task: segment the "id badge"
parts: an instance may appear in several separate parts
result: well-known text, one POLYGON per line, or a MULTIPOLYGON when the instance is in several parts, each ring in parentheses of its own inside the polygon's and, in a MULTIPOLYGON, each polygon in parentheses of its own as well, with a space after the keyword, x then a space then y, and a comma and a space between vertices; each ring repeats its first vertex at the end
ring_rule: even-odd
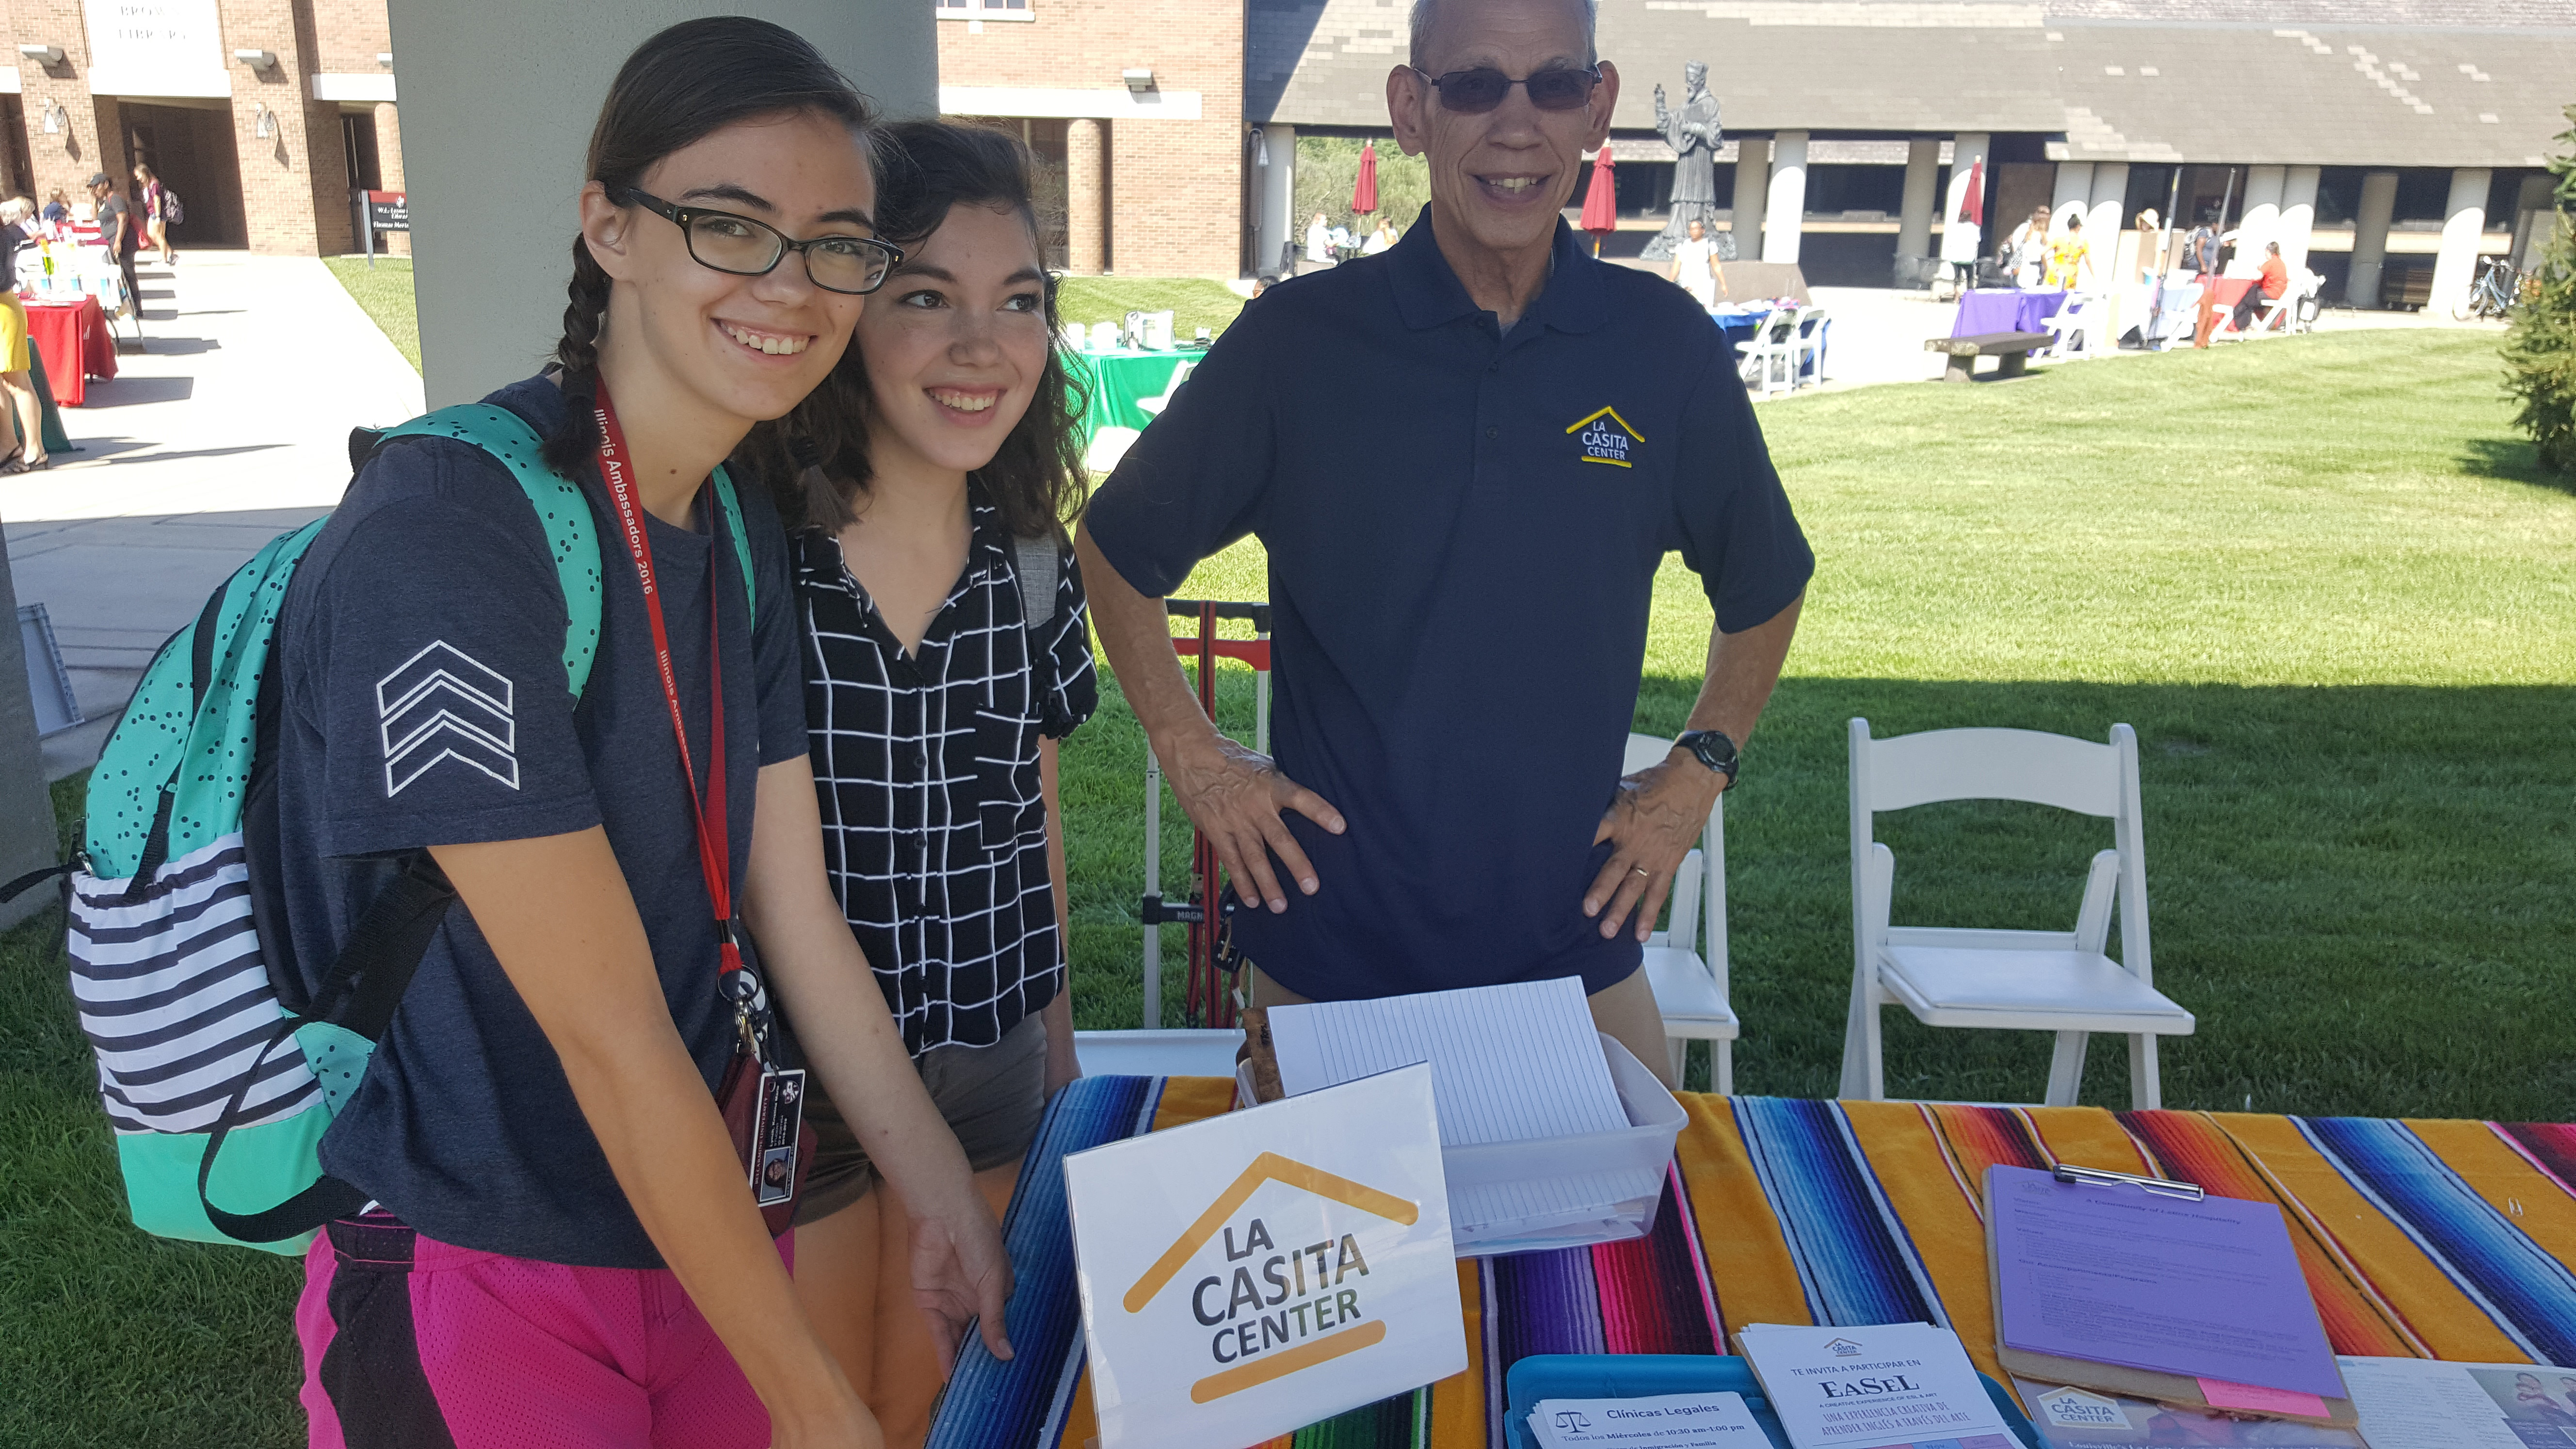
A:
POLYGON ((793 1197, 797 1178, 797 1151, 807 1074, 803 1069, 781 1070, 764 1068, 760 1077, 749 1181, 757 1204, 765 1207, 789 1201, 793 1197))

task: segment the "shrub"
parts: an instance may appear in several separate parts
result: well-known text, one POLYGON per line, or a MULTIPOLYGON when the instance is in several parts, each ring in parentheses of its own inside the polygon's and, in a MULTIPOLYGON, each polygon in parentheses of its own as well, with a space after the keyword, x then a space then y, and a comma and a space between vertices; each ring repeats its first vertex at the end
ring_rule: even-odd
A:
MULTIPOLYGON (((2556 139, 2569 144, 2571 154, 2551 160, 2549 167, 2560 179, 2555 193, 2559 204, 2553 237, 2537 268, 2537 291, 2517 311, 2502 353, 2510 369, 2507 387, 2523 404, 2515 422, 2534 439, 2543 467, 2576 475, 2576 214, 2576 124, 2556 139)), ((2576 105, 2565 108, 2569 121, 2576 123, 2576 105)))

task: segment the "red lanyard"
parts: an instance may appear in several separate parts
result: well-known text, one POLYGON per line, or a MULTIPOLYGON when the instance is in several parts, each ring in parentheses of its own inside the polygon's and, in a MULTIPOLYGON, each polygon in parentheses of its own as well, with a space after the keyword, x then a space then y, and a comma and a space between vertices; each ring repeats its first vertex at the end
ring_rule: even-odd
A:
MULTIPOLYGON (((744 965, 733 935, 726 781, 725 709, 721 677, 721 639, 711 557, 710 602, 711 747, 709 784, 702 801, 691 756, 643 513, 636 500, 625 443, 604 384, 594 394, 602 475, 617 512, 623 536, 635 565, 651 629, 657 666, 692 806, 702 872, 718 929, 721 974, 729 978, 744 965)), ((709 527, 716 526, 712 507, 709 527)))

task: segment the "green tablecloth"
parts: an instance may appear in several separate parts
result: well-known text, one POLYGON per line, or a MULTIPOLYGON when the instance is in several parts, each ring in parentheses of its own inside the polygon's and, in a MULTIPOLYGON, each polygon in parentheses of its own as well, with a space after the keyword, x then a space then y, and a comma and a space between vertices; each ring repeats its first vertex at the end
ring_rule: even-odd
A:
POLYGON ((1100 427, 1113 425, 1142 431, 1153 417, 1137 405, 1141 399, 1164 396, 1180 363, 1205 355, 1199 351, 1146 351, 1125 349, 1107 352, 1084 351, 1074 355, 1078 363, 1088 374, 1092 402, 1081 423, 1082 436, 1086 445, 1100 427))

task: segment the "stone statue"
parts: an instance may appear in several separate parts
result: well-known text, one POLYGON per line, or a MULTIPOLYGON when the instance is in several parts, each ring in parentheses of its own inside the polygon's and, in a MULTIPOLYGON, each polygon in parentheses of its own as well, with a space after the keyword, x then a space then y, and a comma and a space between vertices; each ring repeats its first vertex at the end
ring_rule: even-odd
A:
POLYGON ((1667 226, 1644 248, 1643 257, 1654 260, 1670 259, 1693 219, 1702 221, 1706 235, 1716 240, 1720 260, 1734 260, 1738 253, 1732 232, 1722 233, 1718 229, 1715 168, 1722 139, 1718 102, 1707 88, 1707 64, 1695 60, 1684 64, 1686 94, 1679 112, 1670 111, 1662 84, 1653 90, 1656 126, 1677 156, 1667 226))

